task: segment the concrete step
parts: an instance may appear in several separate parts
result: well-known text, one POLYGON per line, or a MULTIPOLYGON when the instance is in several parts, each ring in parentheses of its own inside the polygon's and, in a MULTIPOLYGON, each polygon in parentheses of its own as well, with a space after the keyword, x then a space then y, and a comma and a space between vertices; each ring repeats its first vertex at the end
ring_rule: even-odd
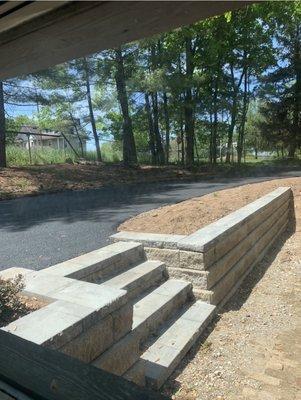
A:
POLYGON ((119 273, 124 271, 133 266, 146 260, 145 252, 141 244, 133 242, 119 242, 85 254, 50 267, 45 270, 48 273, 60 277, 68 277, 73 279, 82 280, 93 283, 95 282, 99 283, 119 273))
POLYGON ((112 278, 105 281, 101 286, 103 285, 106 287, 110 286, 115 288, 128 290, 127 291, 130 299, 136 297, 150 288, 157 285, 168 278, 168 273, 165 264, 160 261, 150 260, 142 263, 112 278))
POLYGON ((132 330, 138 332, 141 340, 145 340, 149 335, 157 330, 159 326, 171 316, 175 312, 185 304, 188 300, 192 299, 192 287, 191 283, 182 280, 170 279, 169 280, 135 303, 133 310, 133 323, 132 330))
MULTIPOLYGON (((198 300, 170 326, 166 329, 163 328, 159 337, 142 355, 139 360, 125 375, 125 377, 138 377, 140 370, 145 372, 145 381, 146 385, 158 390, 175 369, 182 359, 197 340, 208 324, 214 313, 215 306, 203 302, 198 300)), ((140 376, 140 383, 142 381, 140 376)))
POLYGON ((110 372, 119 375, 123 375, 139 358, 141 354, 141 343, 151 334, 155 332, 168 319, 192 297, 192 285, 184 281, 170 279, 144 297, 134 303, 132 331, 115 344, 98 358, 93 361, 93 365, 110 372))

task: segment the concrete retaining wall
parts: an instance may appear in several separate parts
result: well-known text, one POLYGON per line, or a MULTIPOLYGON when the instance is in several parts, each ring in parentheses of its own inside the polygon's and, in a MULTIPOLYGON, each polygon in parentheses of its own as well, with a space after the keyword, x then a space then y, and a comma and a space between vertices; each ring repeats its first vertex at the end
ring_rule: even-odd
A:
POLYGON ((120 232, 112 236, 113 241, 137 241, 143 244, 149 259, 159 259, 165 262, 171 276, 184 278, 192 282, 196 296, 213 304, 221 304, 232 295, 246 275, 263 257, 270 246, 286 228, 289 220, 293 202, 293 197, 291 189, 287 187, 281 187, 242 208, 188 236, 178 235, 168 235, 127 232, 120 232))
POLYGON ((131 331, 133 319, 133 306, 129 301, 129 297, 126 290, 99 284, 104 278, 141 261, 145 259, 144 247, 136 243, 116 243, 40 271, 34 271, 22 268, 11 268, 0 272, 0 278, 9 279, 19 274, 23 274, 25 286, 23 293, 29 297, 34 296, 42 299, 48 304, 0 329, 14 334, 37 344, 57 350, 86 362, 90 362, 96 358, 124 336, 131 331))

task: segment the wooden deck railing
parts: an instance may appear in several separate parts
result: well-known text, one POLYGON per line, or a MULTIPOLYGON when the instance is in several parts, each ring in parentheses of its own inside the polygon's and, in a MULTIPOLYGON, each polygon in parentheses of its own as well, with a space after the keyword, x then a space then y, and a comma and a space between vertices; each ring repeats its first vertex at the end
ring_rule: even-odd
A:
POLYGON ((167 398, 158 393, 140 387, 122 378, 106 372, 56 351, 40 346, 11 334, 0 330, 0 380, 28 396, 33 399, 48 400, 131 400, 167 400, 167 398))

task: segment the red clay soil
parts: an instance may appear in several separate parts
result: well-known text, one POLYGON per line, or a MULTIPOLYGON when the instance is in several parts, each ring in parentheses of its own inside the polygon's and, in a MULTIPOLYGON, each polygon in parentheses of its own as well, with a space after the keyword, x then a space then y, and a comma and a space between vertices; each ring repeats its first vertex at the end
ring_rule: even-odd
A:
POLYGON ((300 194, 301 188, 301 178, 287 178, 245 185, 230 189, 223 190, 185 201, 172 205, 163 207, 143 213, 126 221, 118 227, 118 231, 130 231, 156 233, 175 234, 190 234, 222 217, 223 217, 281 186, 291 186, 295 194, 300 194))

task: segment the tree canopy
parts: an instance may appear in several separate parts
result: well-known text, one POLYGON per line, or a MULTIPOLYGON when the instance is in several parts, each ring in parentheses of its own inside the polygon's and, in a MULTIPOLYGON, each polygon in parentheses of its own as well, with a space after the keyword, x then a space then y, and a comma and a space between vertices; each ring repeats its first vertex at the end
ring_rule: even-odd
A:
MULTIPOLYGON (((126 165, 135 165, 141 161, 160 165, 171 162, 178 162, 190 168, 201 160, 207 160, 211 163, 236 161, 241 164, 246 152, 252 150, 257 155, 260 150, 279 152, 293 158, 301 148, 301 2, 259 2, 258 3, 169 32, 69 62, 39 73, 2 83, 0 87, 0 124, 4 125, 4 109, 6 104, 32 103, 36 105, 35 121, 41 126, 51 126, 63 131, 72 127, 75 132, 86 131, 94 142, 98 161, 102 160, 101 147, 106 140, 110 139, 117 150, 122 149, 123 161, 126 165)), ((13 124, 18 124, 18 119, 6 114, 6 127, 8 132, 13 124)), ((0 141, 2 161, 4 141, 0 141)), ((12 136, 7 133, 7 141, 12 141, 12 136)))

